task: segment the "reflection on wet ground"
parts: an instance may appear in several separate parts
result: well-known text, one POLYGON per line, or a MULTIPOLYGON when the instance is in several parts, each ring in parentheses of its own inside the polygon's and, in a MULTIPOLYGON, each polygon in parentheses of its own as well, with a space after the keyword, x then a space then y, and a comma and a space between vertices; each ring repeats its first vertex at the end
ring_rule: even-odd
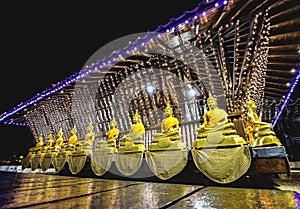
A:
MULTIPOLYGON (((83 178, 68 176, 62 176, 49 174, 27 173, 1 173, 0 174, 1 187, 0 188, 0 208, 53 208, 57 209, 62 208, 153 208, 251 208, 295 208, 300 207, 300 200, 299 193, 286 185, 281 187, 285 190, 281 190, 280 185, 276 188, 264 189, 244 188, 216 187, 180 184, 127 181, 102 179, 96 178, 83 178)), ((299 180, 287 183, 299 188, 299 180)), ((280 184, 280 182, 275 183, 280 184)))

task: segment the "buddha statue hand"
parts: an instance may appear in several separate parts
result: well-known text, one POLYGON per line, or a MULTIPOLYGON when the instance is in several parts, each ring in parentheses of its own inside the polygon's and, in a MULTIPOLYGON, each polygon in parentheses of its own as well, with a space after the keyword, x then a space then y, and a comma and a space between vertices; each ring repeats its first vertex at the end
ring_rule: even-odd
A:
POLYGON ((132 135, 132 140, 142 140, 142 139, 144 135, 144 133, 139 133, 141 134, 137 134, 133 136, 132 135))
POLYGON ((128 142, 142 140, 143 138, 144 133, 141 133, 137 134, 133 134, 135 135, 131 134, 128 134, 123 136, 120 140, 120 142, 128 142))
POLYGON ((114 138, 109 138, 111 139, 107 139, 107 143, 111 143, 116 141, 116 139, 114 138))
POLYGON ((200 125, 200 127, 196 129, 198 133, 201 133, 205 131, 205 126, 204 125, 200 125))
POLYGON ((122 142, 131 141, 129 135, 127 134, 128 135, 124 135, 120 140, 120 142, 122 142))
POLYGON ((151 135, 155 138, 164 136, 164 134, 162 133, 154 133, 151 135))
POLYGON ((175 135, 179 135, 179 130, 177 129, 173 129, 175 130, 171 130, 165 133, 164 133, 166 137, 174 136, 175 135))

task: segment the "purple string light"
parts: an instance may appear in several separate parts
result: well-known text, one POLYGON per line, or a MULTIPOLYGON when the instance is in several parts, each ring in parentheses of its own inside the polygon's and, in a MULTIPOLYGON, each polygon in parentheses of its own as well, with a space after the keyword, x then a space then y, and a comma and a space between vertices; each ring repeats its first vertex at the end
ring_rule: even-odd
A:
POLYGON ((299 81, 300 75, 300 68, 298 68, 297 73, 298 74, 295 78, 290 87, 289 91, 285 97, 285 99, 278 112, 277 115, 272 124, 273 129, 274 128, 284 109, 290 98, 290 97, 295 89, 299 81))
MULTIPOLYGON (((54 88, 47 90, 35 97, 34 97, 26 102, 21 104, 9 111, 1 115, 0 119, 0 123, 1 122, 8 117, 16 113, 30 105, 37 103, 37 102, 46 97, 64 88, 67 84, 75 82, 79 77, 78 78, 77 73, 76 73, 67 79, 59 85, 58 85, 54 88)), ((5 124, 13 124, 13 122, 8 122, 5 124)), ((14 124, 16 124, 15 122, 14 124)))

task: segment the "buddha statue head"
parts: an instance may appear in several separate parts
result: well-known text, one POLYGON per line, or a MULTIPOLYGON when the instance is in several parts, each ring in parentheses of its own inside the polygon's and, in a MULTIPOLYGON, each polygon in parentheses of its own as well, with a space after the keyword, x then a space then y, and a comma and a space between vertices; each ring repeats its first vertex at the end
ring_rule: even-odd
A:
POLYGON ((76 133, 76 127, 74 126, 71 130, 71 132, 70 130, 71 135, 75 135, 76 133))
POLYGON ((138 113, 138 110, 136 110, 136 112, 133 116, 133 123, 135 123, 135 124, 140 122, 141 117, 138 113))
POLYGON ((164 112, 166 116, 167 117, 172 116, 173 112, 173 110, 169 103, 167 103, 167 105, 165 109, 164 108, 164 112))
POLYGON ((112 120, 110 122, 110 127, 111 129, 116 127, 116 122, 114 118, 112 118, 112 120))
POLYGON ((253 100, 252 101, 248 95, 247 108, 248 112, 250 110, 255 111, 257 108, 256 104, 253 100))
POLYGON ((62 137, 63 133, 61 127, 60 129, 57 133, 57 138, 58 138, 62 137))
POLYGON ((215 97, 212 96, 211 92, 209 92, 209 96, 207 100, 207 104, 210 109, 214 109, 217 105, 217 101, 215 97))
POLYGON ((88 132, 92 132, 93 130, 93 126, 91 121, 90 123, 87 127, 88 132))

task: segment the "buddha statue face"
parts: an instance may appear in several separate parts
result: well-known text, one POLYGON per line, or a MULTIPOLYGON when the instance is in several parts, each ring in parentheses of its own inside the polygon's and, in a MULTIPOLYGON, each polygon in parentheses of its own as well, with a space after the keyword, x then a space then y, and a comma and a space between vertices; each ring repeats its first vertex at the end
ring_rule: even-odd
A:
POLYGON ((214 98, 211 94, 210 92, 209 95, 209 96, 207 100, 207 105, 209 108, 210 109, 215 109, 213 108, 217 107, 217 103, 216 98, 214 98))
POLYGON ((135 123, 135 124, 139 122, 140 120, 140 115, 139 115, 136 113, 133 117, 133 123, 135 123))
POLYGON ((253 110, 254 112, 257 108, 256 103, 252 100, 248 100, 247 107, 247 108, 253 110))
POLYGON ((168 104, 164 111, 166 117, 172 116, 173 112, 172 108, 171 108, 168 104))
POLYGON ((47 140, 52 140, 53 137, 51 133, 50 133, 47 138, 49 139, 47 140))
POLYGON ((214 109, 216 106, 216 101, 212 99, 208 99, 207 102, 207 104, 210 109, 214 109))
POLYGON ((63 134, 64 133, 60 130, 57 134, 57 136, 58 138, 62 136, 63 134))
POLYGON ((92 132, 93 131, 93 127, 92 124, 89 124, 87 128, 88 133, 89 132, 92 132))

